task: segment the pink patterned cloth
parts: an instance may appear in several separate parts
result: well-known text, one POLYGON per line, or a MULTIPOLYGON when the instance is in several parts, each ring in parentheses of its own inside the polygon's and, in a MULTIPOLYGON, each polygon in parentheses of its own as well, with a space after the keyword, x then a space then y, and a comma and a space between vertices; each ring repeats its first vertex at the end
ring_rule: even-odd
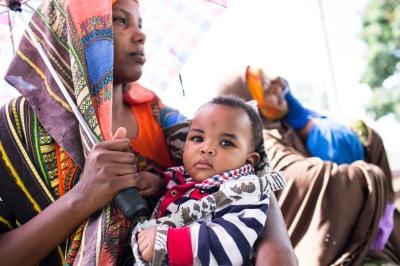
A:
POLYGON ((143 30, 146 34, 146 53, 147 61, 144 67, 143 75, 139 82, 146 87, 157 90, 165 90, 172 79, 177 78, 180 70, 201 39, 215 21, 223 12, 227 6, 227 0, 197 0, 193 1, 183 0, 148 0, 140 2, 141 15, 143 19, 143 30))

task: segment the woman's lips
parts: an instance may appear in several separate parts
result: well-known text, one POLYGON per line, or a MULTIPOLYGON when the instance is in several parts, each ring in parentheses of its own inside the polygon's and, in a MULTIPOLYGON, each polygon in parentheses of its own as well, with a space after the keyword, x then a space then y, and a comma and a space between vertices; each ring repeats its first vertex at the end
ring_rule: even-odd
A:
POLYGON ((129 58, 133 60, 137 63, 145 64, 144 63, 146 62, 146 58, 143 52, 131 52, 133 53, 129 53, 129 58))

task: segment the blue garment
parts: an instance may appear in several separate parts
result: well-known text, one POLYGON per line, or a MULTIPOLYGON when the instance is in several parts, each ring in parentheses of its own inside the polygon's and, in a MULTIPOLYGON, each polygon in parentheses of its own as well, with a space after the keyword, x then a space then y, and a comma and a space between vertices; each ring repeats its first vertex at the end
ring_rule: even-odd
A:
POLYGON ((312 119, 315 125, 313 127, 310 131, 306 143, 307 149, 311 156, 318 157, 324 160, 334 162, 338 164, 346 163, 348 164, 358 160, 364 160, 364 148, 357 135, 350 129, 332 120, 304 107, 291 93, 288 82, 285 80, 284 94, 288 105, 288 112, 284 118, 284 120, 296 130, 301 129, 306 126, 307 122, 312 119))
POLYGON ((346 163, 348 164, 358 160, 364 160, 364 148, 357 135, 353 131, 329 118, 324 118, 314 118, 315 125, 311 130, 306 141, 306 145, 310 155, 326 160, 332 161, 338 164, 346 163))
POLYGON ((285 94, 285 100, 287 101, 288 107, 288 113, 285 115, 284 120, 296 130, 301 129, 302 129, 313 116, 313 112, 302 106, 302 105, 291 93, 287 83, 285 90, 284 88, 285 94))
POLYGON ((188 119, 177 110, 169 107, 165 107, 160 110, 160 116, 159 120, 162 127, 163 128, 167 128, 176 124, 184 121, 188 119))

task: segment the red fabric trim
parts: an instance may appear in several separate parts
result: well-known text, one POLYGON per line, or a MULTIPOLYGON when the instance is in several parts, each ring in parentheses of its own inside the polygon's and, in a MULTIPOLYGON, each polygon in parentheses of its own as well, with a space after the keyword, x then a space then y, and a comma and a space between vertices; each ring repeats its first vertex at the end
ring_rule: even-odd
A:
POLYGON ((179 228, 169 228, 168 233, 167 244, 169 260, 169 265, 174 266, 185 266, 193 264, 193 254, 191 242, 190 232, 190 228, 187 226, 179 228))
POLYGON ((171 188, 165 193, 165 195, 160 204, 158 213, 158 217, 162 217, 166 214, 167 208, 170 204, 178 199, 179 199, 189 190, 195 187, 195 183, 191 182, 183 184, 179 185, 178 185, 171 188))
POLYGON ((203 192, 201 189, 197 188, 196 189, 195 188, 191 194, 190 193, 190 198, 192 199, 199 200, 203 198, 204 197, 209 195, 209 193, 203 192))

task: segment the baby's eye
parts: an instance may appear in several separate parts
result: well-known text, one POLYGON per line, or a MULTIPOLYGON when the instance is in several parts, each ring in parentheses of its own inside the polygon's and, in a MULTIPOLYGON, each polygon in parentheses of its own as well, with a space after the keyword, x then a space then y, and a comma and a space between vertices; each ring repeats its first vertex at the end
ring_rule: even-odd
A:
POLYGON ((114 18, 113 16, 113 22, 115 22, 122 25, 127 25, 127 19, 123 17, 119 16, 115 16, 114 18))
POLYGON ((191 141, 198 142, 202 142, 203 140, 203 138, 199 136, 194 136, 190 138, 191 141))
POLYGON ((228 140, 221 140, 220 145, 223 147, 235 147, 234 143, 228 140))

